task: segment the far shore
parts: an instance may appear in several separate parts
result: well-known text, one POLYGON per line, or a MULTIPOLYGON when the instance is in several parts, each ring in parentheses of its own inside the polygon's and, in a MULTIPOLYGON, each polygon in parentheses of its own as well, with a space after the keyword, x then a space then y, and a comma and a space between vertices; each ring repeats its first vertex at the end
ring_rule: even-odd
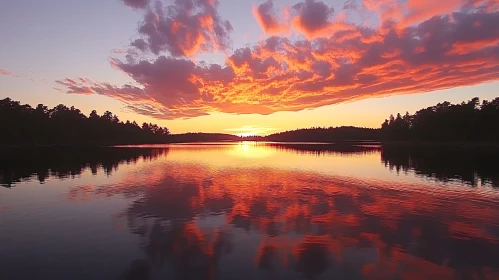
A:
POLYGON ((0 150, 11 149, 30 149, 57 148, 86 149, 112 147, 132 147, 164 145, 175 144, 184 144, 222 143, 254 142, 282 144, 325 145, 380 145, 384 147, 405 148, 440 148, 473 149, 499 149, 499 143, 495 142, 457 142, 417 141, 390 141, 368 140, 344 140, 327 142, 321 141, 281 141, 275 142, 262 139, 242 139, 240 140, 199 141, 179 142, 130 144, 110 145, 77 144, 73 145, 69 144, 61 145, 28 145, 6 146, 0 146, 0 150))

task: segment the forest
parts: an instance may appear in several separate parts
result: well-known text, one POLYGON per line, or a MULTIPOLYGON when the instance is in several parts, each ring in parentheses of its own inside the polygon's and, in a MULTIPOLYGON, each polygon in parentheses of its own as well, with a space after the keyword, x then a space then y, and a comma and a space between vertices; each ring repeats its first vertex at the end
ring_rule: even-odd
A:
POLYGON ((338 142, 359 141, 416 142, 499 142, 499 97, 491 101, 481 101, 476 97, 466 102, 455 104, 444 102, 418 111, 413 115, 406 113, 403 117, 400 113, 395 116, 391 115, 379 128, 365 128, 349 126, 333 127, 315 127, 282 132, 263 136, 240 137, 235 135, 216 133, 197 133, 171 134, 168 128, 145 122, 139 126, 136 122, 122 121, 112 112, 107 111, 100 115, 94 110, 87 116, 73 106, 58 105, 51 109, 41 103, 35 107, 6 98, 0 101, 0 130, 3 134, 0 138, 0 146, 99 146, 196 142, 248 141, 295 142, 338 142))
POLYGON ((171 134, 169 137, 169 142, 174 143, 179 143, 200 142, 219 142, 236 141, 240 141, 243 139, 240 137, 235 135, 219 133, 185 133, 181 134, 171 134))
POLYGON ((481 104, 478 96, 466 102, 458 104, 452 104, 448 102, 439 103, 434 106, 419 110, 413 115, 406 113, 403 117, 400 113, 395 116, 391 115, 381 126, 381 136, 384 141, 417 141, 440 142, 499 142, 499 96, 491 101, 484 100, 481 104))
POLYGON ((342 126, 340 127, 316 127, 294 130, 271 134, 266 136, 246 137, 243 140, 254 141, 288 142, 331 142, 352 141, 375 140, 380 140, 379 129, 371 128, 365 128, 349 126, 342 126))
POLYGON ((70 107, 60 104, 51 109, 41 103, 34 108, 27 104, 22 105, 19 101, 14 101, 9 98, 0 100, 0 130, 3 134, 0 138, 0 145, 7 146, 32 146, 55 145, 91 145, 95 146, 104 145, 140 144, 155 143, 167 143, 169 132, 168 128, 144 122, 140 127, 136 122, 122 121, 112 112, 107 111, 100 115, 94 110, 88 117, 74 106, 70 107))

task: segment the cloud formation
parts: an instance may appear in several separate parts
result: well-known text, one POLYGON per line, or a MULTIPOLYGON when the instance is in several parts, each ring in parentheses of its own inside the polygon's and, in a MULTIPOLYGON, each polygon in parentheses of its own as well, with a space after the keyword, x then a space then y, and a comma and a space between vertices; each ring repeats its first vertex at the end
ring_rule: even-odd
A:
POLYGON ((253 8, 253 13, 259 24, 262 28, 266 34, 279 34, 288 31, 288 27, 285 23, 281 23, 277 17, 274 10, 274 5, 273 0, 268 0, 263 3, 253 8))
POLYGON ((138 30, 141 37, 133 41, 131 46, 145 52, 149 51, 157 55, 163 52, 167 52, 176 57, 187 56, 192 56, 199 52, 206 52, 222 50, 226 50, 230 44, 230 33, 233 29, 231 23, 220 16, 217 10, 219 4, 218 0, 177 0, 172 4, 167 6, 161 1, 156 1, 154 7, 148 8, 138 30))
POLYGON ((314 0, 305 0, 305 2, 300 3, 296 4, 292 7, 293 11, 297 14, 293 20, 293 26, 302 33, 309 38, 313 38, 317 36, 331 34, 332 29, 335 28, 335 24, 331 21, 334 11, 334 9, 321 1, 317 2, 314 0))
MULTIPOLYGON (((139 86, 126 85, 118 86, 85 80, 65 79, 57 82, 66 87, 68 92, 74 94, 98 94, 108 96, 126 103, 130 109, 138 113, 162 119, 189 118, 219 112, 242 114, 250 113, 267 114, 282 111, 295 111, 368 98, 399 94, 420 93, 499 80, 499 6, 496 1, 464 1, 452 11, 436 9, 422 16, 421 7, 433 7, 432 5, 410 0, 400 5, 394 0, 364 1, 362 7, 348 6, 361 11, 375 11, 380 21, 378 27, 367 27, 354 23, 331 18, 332 9, 323 6, 322 2, 307 0, 293 8, 306 37, 299 39, 273 36, 252 46, 234 50, 226 59, 224 65, 197 63, 181 56, 186 53, 184 48, 179 48, 178 56, 158 56, 154 59, 112 60, 112 66, 130 76, 139 86), (410 18, 404 22, 404 16, 410 18)), ((170 48, 176 44, 162 44, 148 39, 143 41, 149 51, 153 45, 170 48)), ((196 8, 201 2, 216 8, 216 2, 206 0, 190 1, 196 8)), ((174 41, 181 41, 186 37, 180 34, 174 41)), ((162 15, 163 21, 168 22, 172 18, 162 15)), ((206 50, 200 47, 197 51, 206 50)))

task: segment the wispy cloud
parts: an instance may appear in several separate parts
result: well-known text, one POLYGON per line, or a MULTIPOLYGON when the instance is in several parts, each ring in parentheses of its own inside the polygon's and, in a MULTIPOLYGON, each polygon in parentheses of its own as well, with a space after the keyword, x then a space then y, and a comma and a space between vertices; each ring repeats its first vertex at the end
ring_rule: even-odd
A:
MULTIPOLYGON (((119 86, 98 82, 64 79, 57 82, 74 94, 100 94, 125 102, 134 112, 164 119, 187 118, 218 112, 241 114, 249 113, 266 114, 281 111, 295 111, 327 105, 386 95, 417 93, 494 81, 499 79, 499 5, 496 1, 445 0, 445 9, 428 0, 399 3, 395 0, 363 1, 362 5, 347 4, 344 9, 353 9, 361 13, 374 13, 380 21, 377 27, 369 27, 351 22, 320 1, 307 0, 292 7, 288 27, 304 36, 299 39, 273 36, 250 47, 233 50, 223 65, 192 62, 187 56, 203 51, 212 51, 225 44, 230 24, 222 19, 217 11, 218 1, 192 0, 175 2, 175 13, 165 13, 167 9, 160 5, 148 10, 140 32, 144 37, 142 50, 149 54, 159 54, 153 59, 142 59, 138 56, 129 57, 125 60, 112 60, 112 66, 130 76, 139 86, 124 85, 119 86), (198 13, 185 13, 189 7, 186 3, 191 3, 198 13), (176 29, 174 22, 180 22, 186 29, 176 29), (201 45, 193 42, 191 38, 200 38, 201 45), (164 26, 176 31, 167 31, 164 26)), ((266 1, 260 14, 271 16, 262 23, 270 27, 275 19, 271 1, 266 1)))
POLYGON ((124 4, 133 8, 139 9, 143 9, 147 7, 149 4, 150 0, 121 0, 124 4))
POLYGON ((125 54, 128 52, 124 49, 113 49, 112 52, 114 54, 125 54))
POLYGON ((3 69, 0 69, 0 75, 11 76, 15 75, 13 73, 3 69))

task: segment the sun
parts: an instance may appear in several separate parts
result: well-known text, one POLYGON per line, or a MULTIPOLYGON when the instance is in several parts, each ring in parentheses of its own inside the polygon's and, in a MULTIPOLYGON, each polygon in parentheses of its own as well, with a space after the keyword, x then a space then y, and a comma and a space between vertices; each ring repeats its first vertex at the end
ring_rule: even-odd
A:
POLYGON ((237 136, 244 137, 254 136, 258 135, 254 132, 243 132, 245 133, 240 133, 236 134, 237 136))
POLYGON ((276 129, 271 127, 260 125, 246 125, 236 128, 228 128, 224 130, 227 131, 232 134, 242 137, 257 136, 262 136, 270 133, 270 132, 275 130, 276 129))

